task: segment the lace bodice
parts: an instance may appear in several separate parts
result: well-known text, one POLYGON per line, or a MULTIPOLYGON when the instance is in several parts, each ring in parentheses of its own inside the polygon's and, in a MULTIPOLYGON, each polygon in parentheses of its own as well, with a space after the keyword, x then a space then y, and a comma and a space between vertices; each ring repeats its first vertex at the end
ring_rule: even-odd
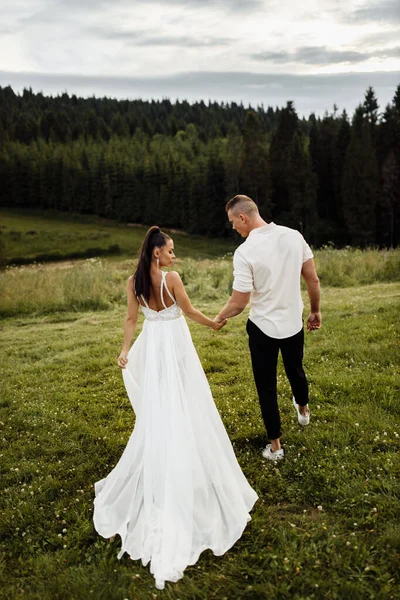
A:
POLYGON ((144 304, 140 303, 143 314, 146 319, 150 321, 166 321, 180 318, 182 316, 182 312, 175 299, 169 290, 166 281, 166 273, 161 270, 162 278, 161 276, 160 293, 161 301, 164 307, 162 310, 158 311, 151 309, 143 296, 141 296, 141 299, 144 304), (167 307, 164 301, 164 287, 166 292, 173 302, 171 306, 167 307))

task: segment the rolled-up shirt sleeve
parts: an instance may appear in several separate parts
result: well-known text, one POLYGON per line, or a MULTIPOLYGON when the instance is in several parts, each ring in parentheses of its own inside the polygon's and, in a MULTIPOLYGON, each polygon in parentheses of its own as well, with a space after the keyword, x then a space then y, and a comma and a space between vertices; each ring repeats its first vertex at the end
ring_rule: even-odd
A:
POLYGON ((244 293, 252 292, 254 288, 253 279, 253 273, 250 265, 241 254, 238 250, 234 253, 233 262, 233 274, 234 278, 233 285, 233 290, 244 293))
POLYGON ((303 246, 303 263, 304 263, 308 260, 314 257, 313 253, 310 247, 305 240, 303 236, 302 238, 303 246))

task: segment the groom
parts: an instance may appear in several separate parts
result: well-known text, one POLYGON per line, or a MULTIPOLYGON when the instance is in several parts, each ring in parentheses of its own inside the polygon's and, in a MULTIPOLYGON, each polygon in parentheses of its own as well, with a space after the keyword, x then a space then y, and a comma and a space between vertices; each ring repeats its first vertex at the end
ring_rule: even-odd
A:
POLYGON ((284 451, 280 444, 281 430, 280 417, 277 399, 277 359, 280 351, 293 394, 293 403, 297 413, 298 421, 301 425, 308 425, 310 418, 308 403, 308 383, 302 366, 304 342, 302 314, 303 308, 300 285, 300 274, 305 279, 310 303, 310 314, 307 321, 308 332, 321 328, 320 295, 320 286, 314 263, 312 251, 299 231, 263 221, 254 201, 244 195, 237 195, 226 204, 226 211, 233 228, 246 240, 235 251, 233 262, 234 268, 233 292, 227 303, 215 319, 217 323, 240 314, 251 299, 251 309, 247 325, 253 372, 263 419, 270 442, 263 451, 264 458, 275 461, 284 457, 284 451))

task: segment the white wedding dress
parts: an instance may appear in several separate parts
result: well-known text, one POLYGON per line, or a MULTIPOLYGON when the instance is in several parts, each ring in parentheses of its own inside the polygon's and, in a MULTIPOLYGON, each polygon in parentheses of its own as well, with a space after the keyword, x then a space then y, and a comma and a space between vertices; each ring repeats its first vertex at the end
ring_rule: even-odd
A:
POLYGON ((141 304, 145 319, 142 331, 128 353, 128 365, 122 372, 128 395, 136 415, 135 428, 118 463, 108 476, 95 484, 94 525, 99 535, 109 538, 119 533, 123 544, 118 559, 127 551, 132 559, 141 559, 144 565, 149 564, 158 589, 163 589, 165 581, 175 582, 181 578, 186 567, 196 563, 202 551, 209 548, 216 555, 222 555, 239 539, 250 517, 249 512, 258 498, 242 472, 212 397, 209 385, 194 347, 186 321, 179 307, 167 288, 166 275, 162 272, 160 295, 164 309, 159 312, 141 304), (165 291, 174 303, 167 307, 164 298, 165 291))

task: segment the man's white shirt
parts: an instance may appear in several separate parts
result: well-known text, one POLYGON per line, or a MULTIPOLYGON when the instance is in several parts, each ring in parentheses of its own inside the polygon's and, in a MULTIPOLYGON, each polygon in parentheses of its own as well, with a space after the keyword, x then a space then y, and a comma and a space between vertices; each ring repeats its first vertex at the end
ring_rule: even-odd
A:
POLYGON ((234 271, 233 289, 239 292, 251 292, 251 308, 249 318, 262 331, 270 337, 280 339, 290 337, 298 333, 302 328, 302 315, 304 306, 301 294, 300 279, 303 263, 312 258, 314 254, 299 231, 271 223, 252 230, 244 243, 239 246, 235 252, 233 261, 234 271))

